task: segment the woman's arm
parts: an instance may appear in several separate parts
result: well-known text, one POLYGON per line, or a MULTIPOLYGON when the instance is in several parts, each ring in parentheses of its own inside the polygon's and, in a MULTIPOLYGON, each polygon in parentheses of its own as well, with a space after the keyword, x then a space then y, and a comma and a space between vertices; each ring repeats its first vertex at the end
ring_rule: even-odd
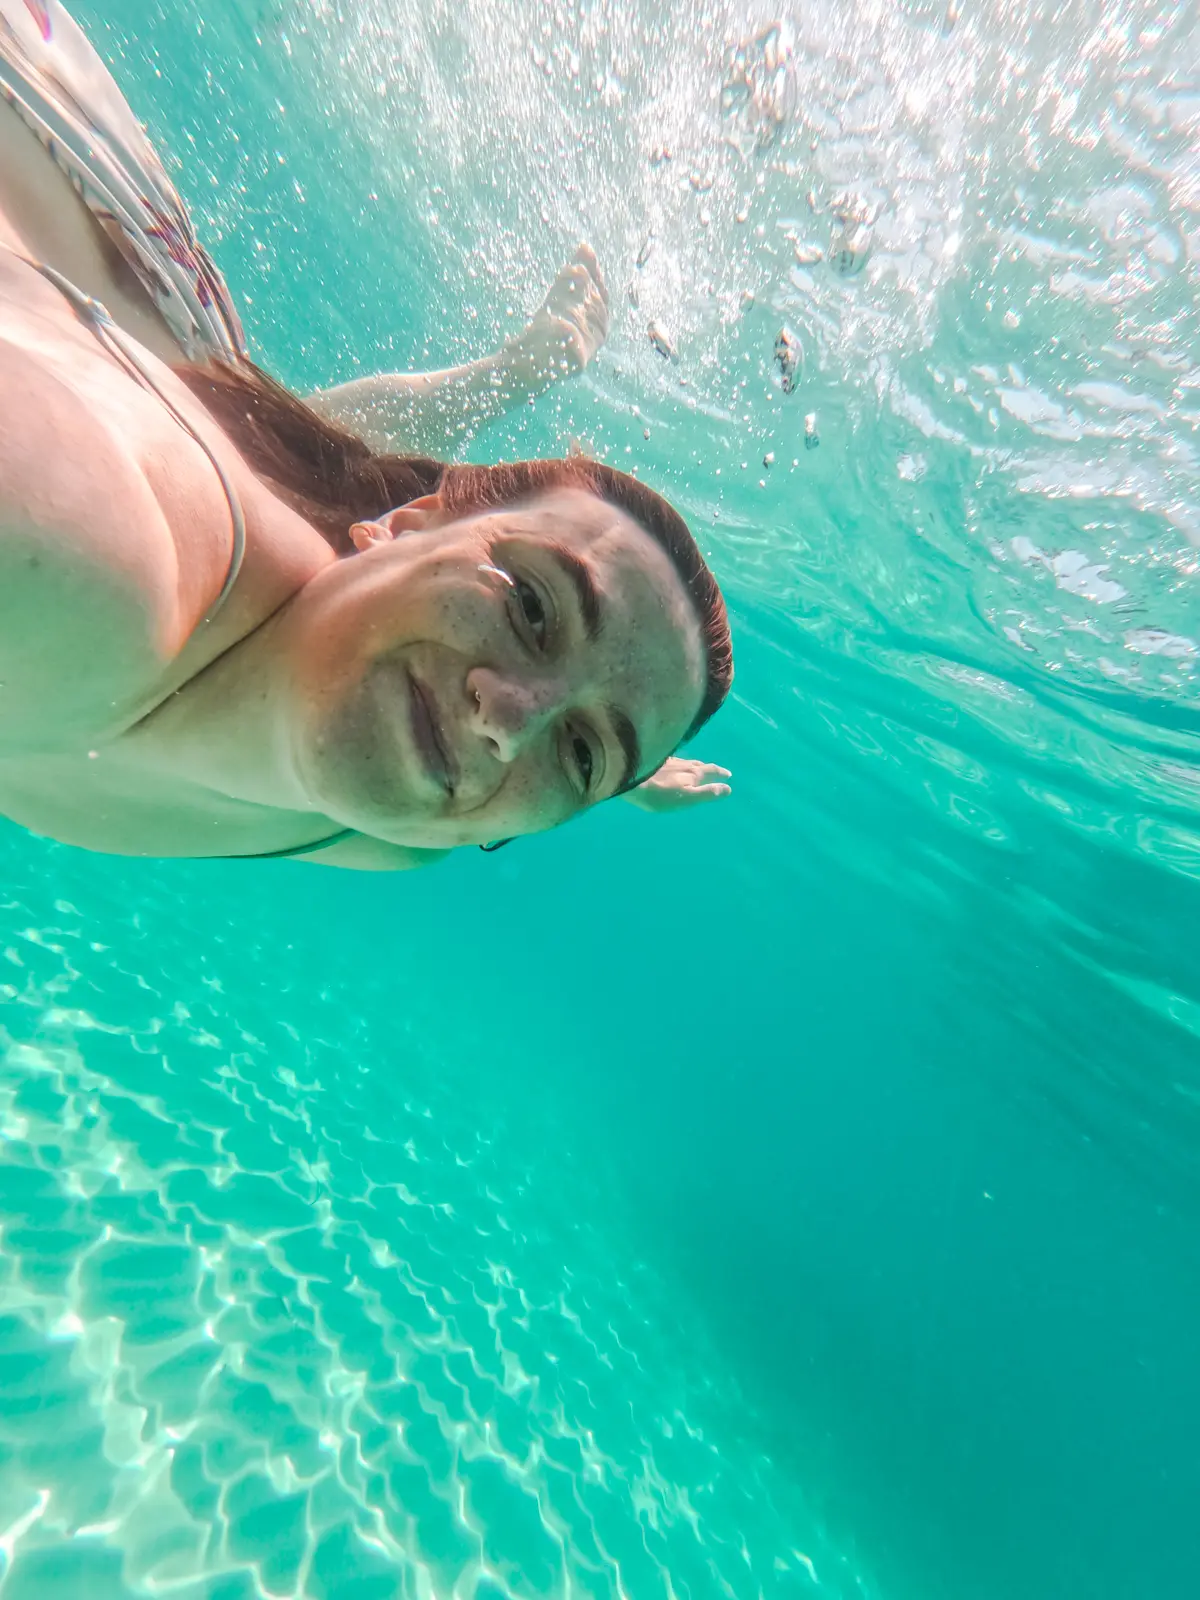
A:
POLYGON ((308 397, 308 404, 353 432, 377 450, 449 455, 459 433, 483 425, 546 390, 553 382, 585 368, 607 336, 609 322, 609 297, 599 263, 592 249, 584 243, 559 274, 541 306, 524 330, 496 353, 459 367, 424 374, 379 374, 326 389, 308 397))

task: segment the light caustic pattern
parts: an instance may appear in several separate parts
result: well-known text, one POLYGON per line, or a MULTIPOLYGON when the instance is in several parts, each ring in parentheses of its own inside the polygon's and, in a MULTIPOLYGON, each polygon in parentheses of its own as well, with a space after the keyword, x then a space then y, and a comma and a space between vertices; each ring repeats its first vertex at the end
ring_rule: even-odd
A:
MULTIPOLYGON (((171 929, 168 901, 150 891, 135 917, 77 884, 85 909, 38 895, 5 905, 0 1090, 0 1590, 1 1600, 232 1600, 261 1595, 337 1600, 528 1595, 641 1597, 773 1595, 861 1593, 762 1458, 739 1443, 733 1404, 714 1393, 694 1331, 678 1327, 651 1275, 583 1220, 612 1209, 564 1158, 556 1165, 536 1138, 504 1126, 501 1071, 431 1059, 417 1044, 374 1057, 353 996, 332 983, 323 1003, 293 990, 279 1025, 279 946, 251 955, 234 932, 245 992, 215 977, 224 939, 171 929)), ((59 885, 72 872, 66 852, 53 852, 59 885)))
POLYGON ((617 465, 633 461, 682 502, 734 597, 780 610, 806 703, 827 697, 830 716, 803 736, 840 742, 837 754, 985 841, 1013 843, 1026 819, 1098 833, 1193 876, 1200 874, 1200 800, 1195 723, 1200 656, 1194 324, 1200 232, 1200 40, 1194 7, 1148 3, 1028 5, 821 3, 778 10, 713 5, 403 6, 306 0, 263 17, 263 41, 285 39, 292 70, 374 154, 368 182, 387 191, 464 301, 447 320, 452 354, 478 353, 535 294, 574 237, 593 238, 616 290, 614 334, 581 395, 565 397, 557 444, 576 426, 617 465), (908 784, 912 740, 933 729, 934 785, 908 784), (785 327, 796 351, 795 392, 785 396, 771 352, 785 327))

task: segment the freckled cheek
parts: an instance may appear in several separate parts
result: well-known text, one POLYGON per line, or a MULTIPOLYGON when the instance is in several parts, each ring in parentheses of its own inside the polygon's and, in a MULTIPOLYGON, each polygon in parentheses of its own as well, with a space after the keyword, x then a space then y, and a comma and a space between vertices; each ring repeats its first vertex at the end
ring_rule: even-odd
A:
POLYGON ((528 810, 542 827, 555 826, 569 819, 577 811, 577 798, 566 782, 556 754, 548 753, 534 780, 530 784, 527 801, 528 810))
POLYGON ((426 596, 416 615, 410 617, 405 631, 408 638, 441 645, 471 658, 496 638, 499 629, 495 601, 485 594, 472 593, 459 586, 441 586, 426 596))
POLYGON ((480 813, 481 818, 494 823, 498 832, 526 833, 540 831, 556 826, 567 819, 572 811, 569 799, 563 794, 561 779, 543 757, 523 766, 520 771, 510 771, 499 792, 480 813))

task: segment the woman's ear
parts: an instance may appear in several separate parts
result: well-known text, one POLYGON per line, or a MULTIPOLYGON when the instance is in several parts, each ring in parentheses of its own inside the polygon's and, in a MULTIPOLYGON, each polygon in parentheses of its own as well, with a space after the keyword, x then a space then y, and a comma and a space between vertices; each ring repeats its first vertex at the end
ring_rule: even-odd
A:
POLYGON ((442 510, 441 496, 436 493, 424 496, 386 513, 374 521, 353 523, 349 531, 351 540, 358 551, 363 552, 376 546, 388 544, 400 534, 423 531, 433 524, 442 510))

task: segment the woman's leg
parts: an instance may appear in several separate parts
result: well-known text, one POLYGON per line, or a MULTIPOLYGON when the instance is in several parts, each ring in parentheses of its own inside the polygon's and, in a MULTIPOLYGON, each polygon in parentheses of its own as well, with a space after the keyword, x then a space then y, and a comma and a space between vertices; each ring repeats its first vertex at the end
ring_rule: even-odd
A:
POLYGON ((584 368, 608 335, 609 297, 599 263, 591 248, 584 243, 561 271, 526 328, 498 352, 462 366, 423 374, 381 374, 352 381, 308 396, 310 404, 380 450, 420 452, 438 456, 451 454, 463 434, 531 399, 555 382, 584 368))

